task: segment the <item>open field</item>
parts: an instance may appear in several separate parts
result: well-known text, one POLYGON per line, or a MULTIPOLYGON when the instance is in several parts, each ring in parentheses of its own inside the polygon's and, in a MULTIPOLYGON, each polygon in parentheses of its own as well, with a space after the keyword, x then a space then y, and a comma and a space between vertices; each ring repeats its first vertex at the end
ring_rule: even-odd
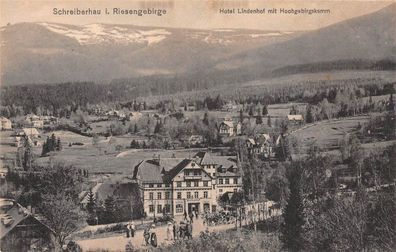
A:
MULTIPOLYGON (((152 158, 154 154, 159 155, 163 158, 169 158, 173 156, 180 157, 186 157, 194 154, 197 150, 171 150, 127 149, 132 139, 136 139, 136 136, 131 136, 113 137, 113 140, 106 139, 102 136, 99 140, 99 144, 95 147, 92 143, 92 138, 79 135, 74 133, 62 131, 57 131, 53 133, 58 137, 60 137, 63 144, 61 152, 52 152, 46 157, 41 157, 36 160, 36 163, 42 165, 50 161, 55 162, 62 162, 64 163, 73 164, 76 168, 85 169, 93 173, 97 172, 104 173, 117 173, 130 174, 134 166, 143 159, 152 158), (116 151, 115 148, 119 145, 123 146, 121 151, 116 151), (77 143, 83 143, 83 145, 75 145, 69 146, 68 143, 77 143)), ((48 135, 52 135, 51 131, 48 135)))
POLYGON ((324 149, 330 150, 338 147, 340 142, 346 134, 352 133, 360 123, 362 125, 369 120, 370 116, 358 116, 346 118, 321 121, 311 124, 305 126, 292 132, 291 135, 295 136, 300 144, 304 147, 306 147, 315 142, 318 146, 324 149))

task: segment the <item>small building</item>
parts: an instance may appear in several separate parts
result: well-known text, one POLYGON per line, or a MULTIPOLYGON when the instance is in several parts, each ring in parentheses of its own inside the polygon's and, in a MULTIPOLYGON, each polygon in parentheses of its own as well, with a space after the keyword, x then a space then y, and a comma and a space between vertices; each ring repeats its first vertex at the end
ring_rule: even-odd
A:
POLYGON ((39 133, 37 129, 35 128, 23 128, 22 131, 23 131, 23 135, 26 136, 30 137, 31 138, 35 138, 39 137, 39 133))
POLYGON ((289 122, 298 123, 303 123, 304 121, 303 116, 300 114, 296 115, 287 115, 288 120, 289 122))
POLYGON ((0 130, 10 130, 12 129, 12 125, 11 120, 10 120, 7 118, 1 116, 0 119, 0 130))
POLYGON ((43 218, 41 218, 19 204, 13 200, 1 198, 0 201, 0 217, 1 221, 0 226, 0 243, 1 251, 53 251, 54 248, 51 242, 54 238, 54 234, 51 228, 50 228, 44 223, 43 218))
POLYGON ((246 143, 247 149, 250 154, 255 154, 262 158, 266 159, 271 157, 274 153, 274 144, 269 134, 260 134, 253 138, 247 138, 246 143))
POLYGON ((234 129, 234 125, 232 121, 223 121, 219 126, 219 134, 222 136, 234 136, 235 134, 234 129))
POLYGON ((25 119, 27 126, 33 127, 36 128, 43 128, 44 126, 44 121, 40 118, 42 117, 33 114, 30 114, 26 115, 25 119))
POLYGON ((44 125, 54 125, 58 124, 58 118, 53 116, 41 116, 40 118, 43 122, 44 125))
POLYGON ((142 116, 142 113, 134 111, 132 112, 130 112, 127 117, 127 120, 131 121, 135 121, 139 120, 142 116))
POLYGON ((204 141, 204 139, 202 135, 191 135, 188 140, 189 144, 192 145, 198 145, 203 143, 204 141))

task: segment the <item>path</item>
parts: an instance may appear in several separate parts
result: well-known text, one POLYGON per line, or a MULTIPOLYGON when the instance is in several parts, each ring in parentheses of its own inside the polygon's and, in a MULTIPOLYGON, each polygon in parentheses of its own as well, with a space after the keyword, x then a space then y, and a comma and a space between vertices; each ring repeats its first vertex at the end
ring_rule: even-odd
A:
MULTIPOLYGON (((98 250, 121 251, 125 251, 125 246, 130 240, 135 248, 144 247, 143 230, 138 230, 133 238, 127 238, 125 233, 115 236, 101 238, 80 240, 76 241, 81 247, 85 251, 92 250, 90 251, 98 250)), ((158 245, 161 246, 172 243, 165 238, 167 238, 166 231, 167 227, 165 226, 155 227, 155 232, 157 235, 158 241, 158 245)), ((193 237, 199 236, 200 232, 205 231, 206 225, 205 227, 201 218, 194 220, 193 225, 193 237)), ((227 224, 210 227, 208 228, 210 232, 227 230, 235 227, 235 224, 227 224)))

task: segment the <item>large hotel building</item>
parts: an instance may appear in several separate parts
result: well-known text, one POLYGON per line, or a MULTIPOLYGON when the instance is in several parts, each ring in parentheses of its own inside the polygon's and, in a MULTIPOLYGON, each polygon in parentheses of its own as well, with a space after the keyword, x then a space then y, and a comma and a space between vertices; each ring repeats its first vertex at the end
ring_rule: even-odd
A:
POLYGON ((241 169, 237 157, 233 156, 216 156, 212 155, 208 152, 199 152, 191 158, 187 159, 171 158, 159 158, 141 161, 134 169, 133 177, 137 182, 139 186, 140 196, 143 200, 143 205, 145 213, 149 216, 153 216, 163 214, 178 215, 182 215, 191 211, 206 212, 214 212, 218 210, 218 198, 223 194, 228 192, 232 193, 242 189, 242 182, 241 169))

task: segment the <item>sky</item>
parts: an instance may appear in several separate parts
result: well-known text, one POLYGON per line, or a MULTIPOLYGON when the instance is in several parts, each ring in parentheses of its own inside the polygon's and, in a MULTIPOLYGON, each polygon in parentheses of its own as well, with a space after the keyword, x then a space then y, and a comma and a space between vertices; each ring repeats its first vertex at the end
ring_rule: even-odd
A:
POLYGON ((229 0, 225 1, 213 0, 209 1, 201 0, 179 0, 169 1, 165 0, 147 1, 126 0, 100 1, 87 0, 83 1, 67 0, 48 1, 38 0, 0 0, 0 25, 4 26, 9 23, 13 24, 21 22, 51 22, 81 25, 95 23, 128 24, 147 26, 205 29, 219 29, 230 28, 289 31, 300 30, 313 30, 339 22, 344 20, 376 11, 396 1, 369 1, 365 0, 345 1, 338 0, 326 1, 311 0, 279 1, 255 1, 229 0), (156 16, 149 16, 113 15, 87 16, 53 15, 53 8, 63 9, 72 9, 76 8, 83 9, 89 8, 94 9, 101 9, 103 14, 105 8, 110 10, 114 8, 131 9, 138 9, 157 8, 166 10, 167 14, 160 17, 156 16), (231 9, 249 8, 253 9, 258 8, 273 9, 271 8, 299 9, 303 8, 330 9, 330 14, 297 15, 287 14, 220 14, 219 9, 231 9))

